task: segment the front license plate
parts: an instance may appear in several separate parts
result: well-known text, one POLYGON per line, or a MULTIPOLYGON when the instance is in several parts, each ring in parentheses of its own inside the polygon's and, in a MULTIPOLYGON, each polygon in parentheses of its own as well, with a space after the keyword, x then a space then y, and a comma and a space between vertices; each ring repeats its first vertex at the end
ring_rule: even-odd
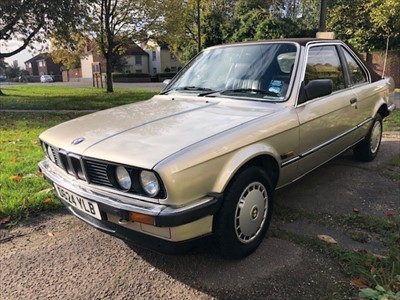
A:
POLYGON ((56 190, 59 197, 65 201, 72 206, 83 212, 88 214, 97 219, 101 220, 101 217, 97 202, 96 203, 81 197, 55 184, 54 185, 56 190))

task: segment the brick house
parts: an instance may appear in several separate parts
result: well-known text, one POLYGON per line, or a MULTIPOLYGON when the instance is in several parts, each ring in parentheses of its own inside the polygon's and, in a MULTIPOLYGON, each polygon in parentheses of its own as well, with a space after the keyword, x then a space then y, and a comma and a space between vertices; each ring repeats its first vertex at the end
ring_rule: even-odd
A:
POLYGON ((52 59, 49 53, 42 53, 33 57, 27 61, 25 61, 25 67, 26 69, 29 73, 29 75, 60 75, 61 73, 61 64, 56 64, 52 59))

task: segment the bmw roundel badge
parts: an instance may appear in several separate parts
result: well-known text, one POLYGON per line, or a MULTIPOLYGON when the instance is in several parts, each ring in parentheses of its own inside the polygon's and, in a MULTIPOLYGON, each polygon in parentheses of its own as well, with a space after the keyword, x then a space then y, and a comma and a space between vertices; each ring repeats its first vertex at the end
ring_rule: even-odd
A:
POLYGON ((75 139, 70 143, 73 145, 77 145, 81 143, 86 139, 82 137, 79 137, 75 139))

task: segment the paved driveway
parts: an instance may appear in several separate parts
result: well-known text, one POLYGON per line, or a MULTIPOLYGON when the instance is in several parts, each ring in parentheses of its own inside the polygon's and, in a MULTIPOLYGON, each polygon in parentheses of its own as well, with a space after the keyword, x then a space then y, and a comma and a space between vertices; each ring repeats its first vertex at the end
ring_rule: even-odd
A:
POLYGON ((361 214, 385 217, 388 210, 400 214, 400 182, 391 180, 389 172, 400 172, 387 166, 394 156, 400 156, 400 133, 385 133, 380 152, 376 160, 370 163, 355 162, 351 157, 351 152, 346 153, 308 175, 296 183, 278 191, 276 195, 276 208, 269 235, 254 254, 242 260, 226 260, 216 254, 211 244, 205 244, 185 255, 163 255, 132 246, 128 247, 124 242, 98 231, 63 211, 34 219, 10 231, 0 228, 0 299, 7 299, 219 299, 325 299, 344 299, 358 294, 350 285, 349 280, 341 271, 338 263, 331 260, 328 256, 296 243, 289 239, 272 237, 272 233, 287 232, 315 239, 317 234, 328 234, 334 237, 341 247, 353 249, 367 249, 375 254, 385 250, 385 246, 373 239, 362 244, 353 240, 340 228, 325 228, 313 223, 312 219, 285 221, 276 216, 282 216, 287 210, 304 211, 310 214, 326 216, 352 214, 354 208, 358 208, 361 214))

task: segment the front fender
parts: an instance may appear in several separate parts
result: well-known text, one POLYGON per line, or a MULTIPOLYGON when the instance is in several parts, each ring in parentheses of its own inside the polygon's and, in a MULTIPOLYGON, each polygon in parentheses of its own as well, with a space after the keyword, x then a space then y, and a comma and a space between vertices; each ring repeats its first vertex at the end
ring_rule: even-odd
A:
POLYGON ((230 181, 238 171, 242 167, 250 161, 255 158, 261 156, 270 156, 278 162, 280 159, 278 154, 275 149, 268 145, 257 143, 258 144, 253 144, 243 148, 238 151, 232 156, 230 158, 223 167, 213 187, 213 191, 223 192, 230 181))

